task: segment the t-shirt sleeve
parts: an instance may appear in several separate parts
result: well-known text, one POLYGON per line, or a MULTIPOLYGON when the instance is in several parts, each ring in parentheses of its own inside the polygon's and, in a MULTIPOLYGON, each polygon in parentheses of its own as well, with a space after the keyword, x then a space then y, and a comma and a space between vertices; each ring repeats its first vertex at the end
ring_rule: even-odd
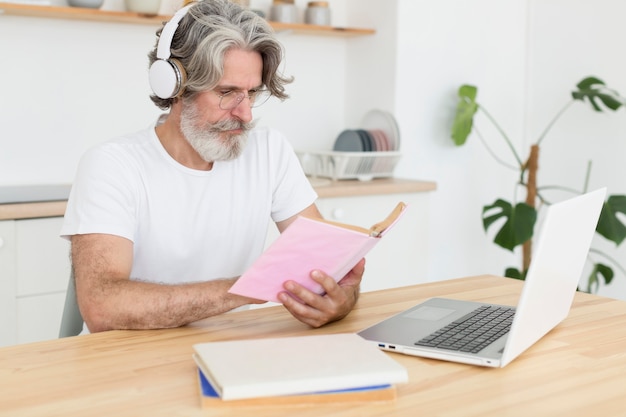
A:
POLYGON ((129 161, 125 161, 122 154, 109 152, 108 145, 102 145, 88 151, 81 159, 70 194, 61 233, 61 237, 68 238, 72 235, 79 234, 100 233, 116 235, 133 241, 136 228, 136 219, 138 195, 139 191, 135 186, 129 171, 133 169, 133 164, 129 161))
POLYGON ((283 135, 275 131, 272 131, 272 145, 274 149, 276 172, 276 186, 274 191, 272 207, 272 221, 279 222, 295 215, 315 202, 318 196, 311 184, 305 175, 299 160, 292 146, 283 135))

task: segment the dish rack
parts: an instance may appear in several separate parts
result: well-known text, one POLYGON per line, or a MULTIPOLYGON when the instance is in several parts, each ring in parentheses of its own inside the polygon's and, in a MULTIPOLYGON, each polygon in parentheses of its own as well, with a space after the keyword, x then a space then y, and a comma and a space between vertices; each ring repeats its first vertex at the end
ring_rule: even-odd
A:
POLYGON ((325 177, 333 180, 350 179, 357 179, 362 181, 366 181, 376 178, 380 178, 391 177, 397 163, 401 157, 401 153, 397 151, 365 152, 321 151, 296 151, 304 172, 308 175, 314 177, 325 177))

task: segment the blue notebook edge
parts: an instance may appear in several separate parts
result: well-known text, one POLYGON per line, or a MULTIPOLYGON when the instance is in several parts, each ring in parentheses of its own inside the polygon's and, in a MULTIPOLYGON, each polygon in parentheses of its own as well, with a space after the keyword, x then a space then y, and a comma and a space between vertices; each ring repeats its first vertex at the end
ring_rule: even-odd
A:
MULTIPOLYGON (((332 394, 337 393, 356 392, 373 391, 382 389, 386 389, 393 386, 390 384, 384 384, 386 385, 381 385, 358 387, 337 390, 323 391, 319 391, 302 394, 295 394, 293 395, 322 394, 332 394)), ((218 393, 210 383, 203 373, 200 368, 197 368, 197 371, 200 384, 201 393, 203 397, 206 397, 219 399, 220 397, 218 393)))

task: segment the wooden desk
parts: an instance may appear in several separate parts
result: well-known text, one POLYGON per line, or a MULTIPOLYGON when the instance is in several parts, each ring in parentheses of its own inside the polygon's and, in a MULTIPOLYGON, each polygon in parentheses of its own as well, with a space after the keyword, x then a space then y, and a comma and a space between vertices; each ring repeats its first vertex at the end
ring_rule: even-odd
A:
POLYGON ((504 369, 483 368, 405 356, 389 353, 409 370, 410 383, 399 386, 397 401, 385 404, 354 406, 324 406, 309 408, 224 408, 209 411, 200 408, 191 346, 195 343, 218 340, 357 331, 428 297, 443 296, 515 305, 522 285, 520 281, 490 276, 480 276, 363 294, 356 309, 345 319, 320 329, 310 329, 294 320, 281 306, 220 315, 184 328, 153 331, 116 331, 4 348, 0 349, 0 416, 152 416, 309 416, 313 417, 410 416, 567 416, 624 416, 626 412, 626 302, 581 293, 577 294, 569 317, 559 326, 504 369))

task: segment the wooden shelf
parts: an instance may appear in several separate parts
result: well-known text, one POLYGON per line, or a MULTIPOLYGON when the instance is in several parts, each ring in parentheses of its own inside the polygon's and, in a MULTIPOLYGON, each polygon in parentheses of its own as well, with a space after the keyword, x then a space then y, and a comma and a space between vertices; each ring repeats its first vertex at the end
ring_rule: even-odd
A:
MULTIPOLYGON (((157 26, 168 20, 171 16, 155 15, 144 15, 131 12, 109 11, 94 9, 74 7, 47 6, 0 2, 0 14, 46 18, 51 18, 126 23, 152 25, 157 26)), ((275 22, 269 22, 277 33, 286 32, 291 32, 299 34, 324 35, 348 37, 370 35, 376 32, 372 29, 347 28, 301 24, 290 24, 275 22)))
POLYGON ((0 204, 0 221, 5 220, 11 220, 26 219, 50 217, 59 217, 64 215, 68 201, 51 201, 49 202, 17 203, 11 204, 0 204))
POLYGON ((299 34, 320 35, 340 36, 347 37, 371 35, 375 33, 375 29, 353 28, 347 28, 327 26, 320 26, 305 24, 290 24, 270 21, 269 23, 277 33, 286 32, 291 32, 299 34))
POLYGON ((46 6, 11 3, 6 3, 0 2, 0 9, 3 14, 10 15, 34 17, 47 18, 54 18, 74 20, 81 20, 143 24, 158 26, 164 21, 168 20, 168 16, 148 16, 130 12, 108 11, 94 9, 74 7, 46 6))

